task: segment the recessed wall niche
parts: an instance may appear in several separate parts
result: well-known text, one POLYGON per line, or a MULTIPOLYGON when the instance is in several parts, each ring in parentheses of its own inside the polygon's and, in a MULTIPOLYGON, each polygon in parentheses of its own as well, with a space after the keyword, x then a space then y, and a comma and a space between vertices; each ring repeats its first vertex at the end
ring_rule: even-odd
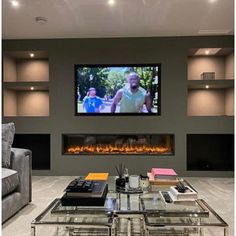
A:
POLYGON ((187 134, 187 170, 194 171, 234 171, 234 134, 187 134))
POLYGON ((3 58, 4 56, 3 65, 3 81, 6 82, 32 82, 49 81, 49 72, 48 53, 44 51, 10 51, 12 52, 8 52, 4 53, 3 58))
POLYGON ((16 148, 23 148, 28 149, 32 151, 32 169, 35 170, 50 170, 51 163, 50 134, 15 134, 14 139, 13 145, 12 146, 16 148))
POLYGON ((226 89, 189 89, 188 92, 188 102, 187 106, 188 116, 233 116, 234 114, 234 90, 233 88, 230 88, 226 89))
POLYGON ((232 48, 196 48, 194 49, 190 49, 188 53, 188 86, 187 109, 187 116, 234 116, 234 52, 232 48))
POLYGON ((31 91, 30 89, 28 90, 20 90, 4 89, 4 116, 49 116, 49 95, 48 91, 44 90, 37 90, 31 91))
POLYGON ((3 108, 4 116, 49 116, 49 65, 48 56, 47 52, 43 51, 12 51, 4 53, 3 58, 3 108))

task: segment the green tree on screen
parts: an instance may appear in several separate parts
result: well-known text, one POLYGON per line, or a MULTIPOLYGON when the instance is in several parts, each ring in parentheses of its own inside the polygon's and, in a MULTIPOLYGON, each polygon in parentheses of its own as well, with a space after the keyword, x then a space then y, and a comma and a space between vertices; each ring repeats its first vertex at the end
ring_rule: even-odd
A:
POLYGON ((98 67, 82 67, 77 69, 77 77, 78 85, 77 92, 79 92, 80 96, 80 100, 84 100, 82 99, 86 96, 89 89, 89 88, 93 87, 95 88, 97 92, 97 96, 101 97, 105 97, 104 96, 106 92, 105 89, 105 84, 106 76, 105 71, 98 67))
POLYGON ((119 89, 121 89, 125 84, 127 80, 126 79, 125 73, 124 73, 120 71, 113 71, 115 70, 108 72, 107 78, 105 82, 107 95, 113 97, 119 89))

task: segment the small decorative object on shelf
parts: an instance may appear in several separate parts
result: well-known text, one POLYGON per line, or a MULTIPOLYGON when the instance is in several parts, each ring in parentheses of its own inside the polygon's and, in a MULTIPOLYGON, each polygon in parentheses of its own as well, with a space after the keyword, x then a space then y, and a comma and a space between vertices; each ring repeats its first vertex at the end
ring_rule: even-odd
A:
POLYGON ((178 182, 180 183, 175 186, 176 187, 172 186, 170 188, 170 192, 169 190, 172 199, 173 199, 174 202, 189 201, 194 201, 198 198, 198 194, 192 188, 188 186, 185 186, 182 182, 178 182))
POLYGON ((117 166, 115 167, 118 175, 119 176, 116 180, 116 190, 118 191, 123 190, 125 189, 126 181, 124 177, 125 167, 123 164, 119 164, 118 168, 117 166))
POLYGON ((169 203, 173 203, 173 201, 168 191, 160 191, 160 195, 162 200, 163 200, 163 202, 167 203, 171 204, 169 203))
POLYGON ((146 175, 140 175, 140 186, 144 191, 148 191, 149 187, 149 177, 146 175))
POLYGON ((125 168, 124 175, 124 177, 127 183, 129 182, 129 177, 128 168, 125 168))
POLYGON ((137 175, 130 175, 129 178, 129 187, 135 189, 139 188, 139 176, 137 175))
POLYGON ((126 183, 124 178, 117 178, 116 181, 116 191, 118 192, 125 189, 125 185, 126 183))
POLYGON ((204 80, 214 80, 215 78, 215 72, 203 72, 201 75, 201 79, 204 80))

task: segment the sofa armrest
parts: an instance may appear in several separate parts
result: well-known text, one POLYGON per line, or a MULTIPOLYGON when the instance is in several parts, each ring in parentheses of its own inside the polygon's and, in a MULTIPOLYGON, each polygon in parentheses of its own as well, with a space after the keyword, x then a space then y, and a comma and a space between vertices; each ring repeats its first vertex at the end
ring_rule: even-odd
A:
POLYGON ((21 194, 25 195, 25 198, 27 198, 29 202, 32 200, 32 186, 31 180, 32 158, 32 152, 29 150, 27 149, 13 148, 11 150, 11 168, 16 171, 18 172, 19 180, 20 184, 18 188, 17 189, 21 194))

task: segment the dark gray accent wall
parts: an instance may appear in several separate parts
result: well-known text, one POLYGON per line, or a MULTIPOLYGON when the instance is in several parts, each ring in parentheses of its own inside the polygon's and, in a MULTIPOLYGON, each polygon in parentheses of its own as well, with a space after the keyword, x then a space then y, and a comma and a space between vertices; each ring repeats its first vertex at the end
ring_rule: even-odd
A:
POLYGON ((189 37, 133 38, 93 39, 66 39, 44 40, 3 40, 3 51, 46 50, 49 54, 49 70, 50 80, 49 84, 50 94, 50 117, 23 117, 3 118, 3 122, 15 121, 16 133, 51 133, 51 171, 34 171, 34 175, 81 175, 93 171, 100 171, 115 174, 114 166, 121 162, 126 164, 131 173, 145 173, 152 167, 172 167, 182 176, 233 176, 233 172, 206 172, 186 171, 186 134, 193 133, 233 133, 234 117, 187 117, 187 52, 189 48, 210 47, 221 47, 232 48, 234 41, 233 36, 220 37, 189 37), (103 63, 107 64, 142 63, 162 63, 161 87, 161 116, 145 117, 132 116, 116 117, 96 117, 74 116, 74 64, 98 64, 103 63), (107 133, 111 134, 122 133, 175 133, 175 155, 167 157, 139 156, 95 156, 91 157, 85 156, 62 156, 61 151, 62 133, 107 133))

